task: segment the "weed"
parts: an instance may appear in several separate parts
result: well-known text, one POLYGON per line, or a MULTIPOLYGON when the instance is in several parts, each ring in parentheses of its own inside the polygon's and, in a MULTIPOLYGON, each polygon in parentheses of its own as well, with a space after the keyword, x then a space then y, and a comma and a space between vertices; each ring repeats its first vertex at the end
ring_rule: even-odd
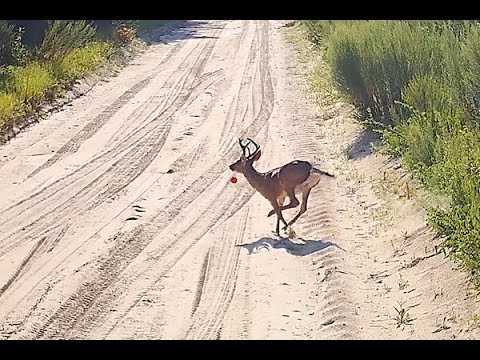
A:
POLYGON ((38 103, 55 91, 56 84, 56 80, 53 73, 47 65, 37 62, 33 62, 24 67, 11 67, 4 84, 6 92, 15 95, 15 97, 23 103, 33 107, 38 103))
POLYGON ((112 51, 113 47, 108 44, 103 42, 93 42, 84 47, 75 49, 73 50, 62 59, 59 61, 57 70, 59 73, 59 77, 69 82, 82 77, 94 70, 100 65, 106 62, 108 56, 112 51))
POLYGON ((84 46, 89 42, 94 40, 95 34, 95 28, 85 21, 59 20, 49 21, 45 36, 42 43, 37 51, 36 55, 39 59, 44 60, 57 61, 68 54, 71 50, 84 46))
POLYGON ((6 123, 10 120, 14 118, 19 115, 22 108, 22 104, 18 97, 13 94, 9 94, 0 92, 0 129, 6 123))
POLYGON ((397 328, 402 328, 402 330, 407 325, 412 325, 414 320, 411 316, 409 312, 409 309, 403 307, 404 303, 404 302, 400 303, 399 301, 399 306, 394 308, 396 312, 396 314, 394 317, 395 323, 396 321, 397 328))

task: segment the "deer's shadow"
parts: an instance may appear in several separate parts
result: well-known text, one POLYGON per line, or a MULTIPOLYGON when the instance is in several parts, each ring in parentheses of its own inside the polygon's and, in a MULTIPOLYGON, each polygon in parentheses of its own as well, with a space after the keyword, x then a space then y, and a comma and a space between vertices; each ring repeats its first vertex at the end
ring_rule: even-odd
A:
POLYGON ((305 256, 320 251, 329 247, 334 246, 344 251, 346 251, 336 244, 328 240, 300 240, 297 242, 292 242, 290 238, 286 237, 281 237, 277 239, 269 237, 263 237, 251 243, 237 244, 236 246, 247 249, 249 255, 257 252, 262 248, 267 248, 268 250, 275 249, 285 249, 289 254, 297 256, 305 256))

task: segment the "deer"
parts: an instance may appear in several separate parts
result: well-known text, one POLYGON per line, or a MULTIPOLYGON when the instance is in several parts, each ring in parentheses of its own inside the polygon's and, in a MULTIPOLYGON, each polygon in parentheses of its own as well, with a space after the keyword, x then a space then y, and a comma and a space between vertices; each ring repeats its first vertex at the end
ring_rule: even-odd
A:
POLYGON ((247 138, 247 144, 239 137, 239 143, 242 150, 242 154, 239 160, 229 166, 230 170, 243 174, 250 185, 265 198, 270 202, 273 208, 267 215, 267 217, 277 214, 277 220, 275 234, 280 237, 280 220, 285 225, 281 230, 285 230, 298 220, 300 216, 307 211, 307 204, 310 193, 315 186, 319 183, 321 179, 334 178, 335 176, 327 172, 314 167, 310 162, 301 160, 294 160, 280 167, 275 168, 263 173, 257 171, 253 166, 253 162, 259 159, 261 154, 260 146, 254 142, 251 138, 247 138), (300 204, 300 211, 287 223, 283 216, 282 211, 296 207, 300 204), (296 196, 297 193, 302 193, 302 202, 300 203, 296 196), (255 148, 252 153, 248 147, 251 143, 255 148), (288 195, 290 202, 286 205, 283 204, 288 195))

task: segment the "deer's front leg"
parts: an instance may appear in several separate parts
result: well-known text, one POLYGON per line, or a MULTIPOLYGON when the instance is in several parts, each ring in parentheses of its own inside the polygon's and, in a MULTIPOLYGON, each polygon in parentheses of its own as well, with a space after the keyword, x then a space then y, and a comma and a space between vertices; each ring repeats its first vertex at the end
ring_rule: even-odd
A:
POLYGON ((276 201, 271 201, 273 208, 274 206, 274 211, 277 215, 277 221, 275 234, 278 236, 280 236, 280 221, 282 221, 286 226, 287 224, 287 223, 283 217, 280 207, 277 203, 276 201))
POLYGON ((281 208, 277 208, 276 210, 277 214, 277 218, 276 235, 279 236, 280 236, 279 229, 280 224, 280 220, 284 223, 285 227, 283 228, 287 228, 287 223, 283 217, 282 213, 280 209, 281 208))
MULTIPOLYGON (((286 193, 282 193, 276 200, 277 203, 279 207, 282 207, 284 203, 286 195, 286 193)), ((269 217, 276 213, 275 208, 274 204, 272 202, 272 206, 274 207, 268 214, 267 217, 269 217)))

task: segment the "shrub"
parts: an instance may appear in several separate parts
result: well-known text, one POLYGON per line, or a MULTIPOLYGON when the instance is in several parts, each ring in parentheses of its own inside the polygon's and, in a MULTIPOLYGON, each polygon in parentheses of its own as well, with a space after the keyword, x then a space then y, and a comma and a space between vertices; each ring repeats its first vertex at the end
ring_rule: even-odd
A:
POLYGON ((15 94, 8 94, 0 91, 0 128, 6 123, 10 120, 18 116, 21 110, 21 102, 15 94))
POLYGON ((17 29, 12 25, 7 23, 6 21, 2 20, 0 23, 0 69, 6 66, 11 65, 21 65, 25 64, 29 56, 29 52, 25 45, 21 42, 23 31, 22 29, 17 29))
POLYGON ((420 22, 392 21, 357 21, 343 23, 335 27, 335 31, 329 36, 328 49, 328 58, 332 66, 334 76, 340 86, 351 95, 357 105, 370 111, 375 119, 389 121, 391 117, 391 107, 396 101, 400 101, 402 92, 410 81, 416 77, 431 74, 444 79, 461 92, 466 92, 460 79, 462 63, 460 56, 460 44, 454 34, 445 30, 443 34, 423 29, 420 22))
POLYGON ((451 195, 451 206, 447 209, 430 209, 429 223, 445 237, 444 247, 450 249, 455 258, 461 260, 464 265, 475 273, 477 284, 480 285, 480 184, 480 135, 478 131, 473 129, 463 129, 450 139, 444 141, 445 151, 445 159, 443 165, 438 168, 439 176, 443 177, 444 191, 451 195))
POLYGON ((428 188, 449 198, 451 204, 447 209, 429 208, 429 223, 446 238, 444 246, 469 269, 476 275, 477 283, 480 287, 480 70, 480 29, 478 21, 436 20, 429 21, 332 21, 327 29, 325 22, 305 23, 311 39, 315 44, 320 39, 325 42, 326 54, 334 78, 340 90, 349 95, 357 106, 370 113, 372 122, 381 125, 385 152, 402 158, 403 164, 425 183, 428 188))
POLYGON ((114 22, 114 30, 111 39, 114 44, 122 45, 129 43, 136 37, 138 26, 138 21, 130 20, 118 20, 114 22))
POLYGON ((95 28, 85 21, 59 20, 54 21, 49 23, 42 43, 37 52, 37 57, 43 61, 47 60, 52 61, 57 61, 74 49, 84 46, 89 42, 94 40, 95 34, 95 28))
POLYGON ((106 43, 100 42, 95 42, 89 44, 84 47, 75 49, 70 52, 62 59, 60 61, 58 65, 58 75, 62 80, 71 81, 82 77, 94 70, 100 65, 105 62, 108 56, 112 52, 112 47, 106 43))
POLYGON ((35 62, 36 63, 31 63, 24 67, 12 67, 9 71, 7 78, 4 85, 6 91, 11 94, 13 94, 22 102, 34 106, 46 97, 54 92, 56 87, 56 81, 51 68, 41 63, 35 62))

